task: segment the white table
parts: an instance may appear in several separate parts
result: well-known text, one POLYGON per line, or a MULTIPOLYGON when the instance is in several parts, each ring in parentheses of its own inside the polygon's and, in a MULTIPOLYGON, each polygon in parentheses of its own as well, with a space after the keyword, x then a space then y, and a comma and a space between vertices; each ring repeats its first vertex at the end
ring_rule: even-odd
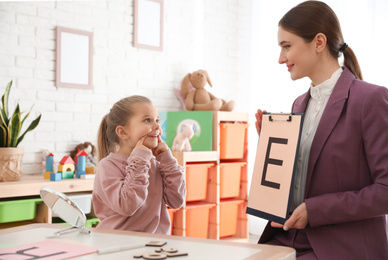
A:
MULTIPOLYGON (((181 252, 188 252, 188 256, 170 257, 166 259, 181 260, 204 260, 208 259, 215 260, 219 259, 226 260, 230 259, 234 260, 241 259, 288 259, 295 259, 295 252, 293 248, 266 245, 224 241, 220 240, 191 238, 187 237, 160 235, 127 231, 105 230, 90 228, 91 234, 87 235, 76 232, 65 235, 55 239, 56 241, 69 242, 101 248, 105 248, 119 245, 123 245, 143 243, 145 244, 151 241, 167 241, 166 247, 171 248, 176 248, 181 252)), ((18 227, 0 230, 0 248, 20 245, 47 240, 46 236, 52 234, 59 229, 67 228, 65 226, 52 224, 33 224, 18 227)), ((79 257, 76 259, 132 259, 135 254, 146 252, 155 252, 154 246, 135 249, 100 255, 95 253, 79 257)))

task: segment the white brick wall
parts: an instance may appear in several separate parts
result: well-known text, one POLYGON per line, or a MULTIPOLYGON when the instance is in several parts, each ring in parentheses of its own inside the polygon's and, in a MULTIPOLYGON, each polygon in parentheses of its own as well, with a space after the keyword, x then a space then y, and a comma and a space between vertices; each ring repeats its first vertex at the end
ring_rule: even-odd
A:
POLYGON ((238 105, 235 110, 247 112, 249 107, 243 95, 247 82, 246 68, 248 53, 250 10, 251 0, 165 0, 164 48, 162 52, 134 48, 132 43, 133 39, 133 1, 127 0, 91 1, 0 2, 0 95, 10 80, 14 82, 10 98, 12 104, 19 100, 22 110, 27 110, 35 103, 29 122, 42 112, 42 121, 36 130, 27 134, 20 146, 25 148, 24 167, 25 174, 41 173, 41 150, 48 149, 54 153, 57 162, 80 142, 90 141, 95 143, 97 130, 101 119, 116 100, 129 95, 140 94, 151 98, 159 110, 180 110, 180 105, 173 92, 173 87, 179 87, 182 79, 187 73, 199 69, 206 69, 209 73, 214 87, 207 89, 220 98, 236 100, 238 105), (93 90, 59 88, 55 86, 55 33, 56 25, 94 32, 94 53, 93 90))

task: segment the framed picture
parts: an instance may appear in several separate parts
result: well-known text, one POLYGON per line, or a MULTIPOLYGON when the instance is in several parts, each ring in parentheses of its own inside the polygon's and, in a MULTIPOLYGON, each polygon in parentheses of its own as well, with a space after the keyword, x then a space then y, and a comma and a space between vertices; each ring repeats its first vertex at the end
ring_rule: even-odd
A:
POLYGON ((134 0, 134 46, 139 48, 143 48, 161 51, 163 50, 163 0, 134 0))
POLYGON ((61 27, 57 27, 56 36, 57 34, 56 73, 56 87, 66 87, 75 88, 92 89, 93 87, 92 77, 93 67, 93 33, 91 32, 84 31, 61 27))

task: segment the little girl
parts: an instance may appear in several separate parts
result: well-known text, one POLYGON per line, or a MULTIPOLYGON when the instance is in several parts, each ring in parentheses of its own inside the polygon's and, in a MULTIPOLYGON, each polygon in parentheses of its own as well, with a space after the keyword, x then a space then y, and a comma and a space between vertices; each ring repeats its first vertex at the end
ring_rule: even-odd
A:
POLYGON ((179 165, 166 144, 162 142, 161 137, 162 132, 159 123, 158 111, 148 98, 141 96, 132 96, 119 100, 103 118, 98 133, 98 140, 99 162, 94 183, 93 198, 93 203, 95 214, 100 220, 97 228, 117 229, 153 233, 169 234, 171 224, 166 204, 173 208, 179 208, 183 205, 186 193, 186 187, 183 172, 183 168, 179 165))

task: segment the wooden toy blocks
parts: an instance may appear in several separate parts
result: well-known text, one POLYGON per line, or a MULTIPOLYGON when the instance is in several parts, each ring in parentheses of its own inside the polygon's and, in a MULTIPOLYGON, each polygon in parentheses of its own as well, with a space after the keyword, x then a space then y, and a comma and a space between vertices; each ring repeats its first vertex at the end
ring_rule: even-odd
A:
POLYGON ((50 181, 61 181, 62 179, 62 174, 60 173, 54 173, 54 172, 50 174, 50 181))
POLYGON ((54 166, 54 155, 51 153, 49 153, 46 157, 46 162, 45 166, 44 179, 51 179, 51 173, 54 173, 53 164, 54 166))

